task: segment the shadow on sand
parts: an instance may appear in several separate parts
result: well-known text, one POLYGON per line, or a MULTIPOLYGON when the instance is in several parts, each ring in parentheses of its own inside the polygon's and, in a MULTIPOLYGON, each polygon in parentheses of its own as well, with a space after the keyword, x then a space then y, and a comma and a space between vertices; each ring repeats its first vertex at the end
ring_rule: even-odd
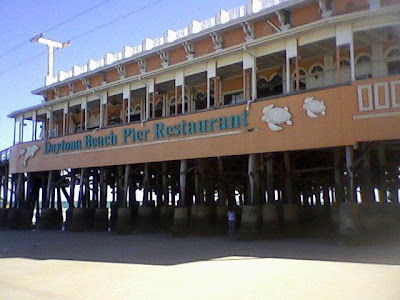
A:
POLYGON ((99 233, 90 232, 82 233, 77 233, 54 231, 45 232, 33 231, 0 231, 0 258, 23 258, 43 260, 49 259, 83 261, 142 264, 151 265, 174 265, 200 261, 207 261, 215 259, 238 259, 232 257, 241 257, 241 259, 264 258, 272 258, 367 263, 379 264, 400 265, 400 243, 352 246, 342 246, 333 241, 303 238, 251 241, 242 242, 222 236, 174 238, 167 234, 144 234, 118 235, 109 232, 99 233))

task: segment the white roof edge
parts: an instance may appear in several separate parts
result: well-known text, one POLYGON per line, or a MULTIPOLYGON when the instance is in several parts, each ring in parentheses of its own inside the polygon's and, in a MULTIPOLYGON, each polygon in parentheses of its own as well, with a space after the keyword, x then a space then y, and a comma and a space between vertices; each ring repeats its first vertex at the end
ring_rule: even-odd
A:
POLYGON ((41 104, 33 106, 32 106, 25 108, 14 111, 7 115, 8 118, 14 118, 19 115, 24 113, 43 108, 43 105, 41 104))

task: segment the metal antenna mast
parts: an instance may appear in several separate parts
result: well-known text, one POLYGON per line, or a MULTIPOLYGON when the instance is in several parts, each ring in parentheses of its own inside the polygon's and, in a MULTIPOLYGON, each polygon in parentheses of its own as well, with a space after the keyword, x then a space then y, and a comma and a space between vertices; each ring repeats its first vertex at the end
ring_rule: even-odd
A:
POLYGON ((35 42, 47 45, 48 53, 48 69, 46 79, 46 85, 53 83, 54 71, 54 49, 60 49, 68 47, 70 45, 70 41, 65 42, 63 43, 48 39, 44 38, 44 34, 42 33, 30 39, 31 42, 35 42))

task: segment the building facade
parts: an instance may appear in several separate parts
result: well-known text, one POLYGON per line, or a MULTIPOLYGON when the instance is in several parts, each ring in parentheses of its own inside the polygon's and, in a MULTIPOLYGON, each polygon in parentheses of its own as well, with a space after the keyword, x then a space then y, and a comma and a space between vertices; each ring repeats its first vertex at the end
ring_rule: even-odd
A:
POLYGON ((310 218, 320 217, 327 213, 343 234, 379 227, 398 214, 399 167, 400 75, 400 4, 394 0, 325 0, 271 1, 253 0, 236 9, 219 11, 215 17, 203 22, 193 20, 188 27, 177 31, 168 30, 160 39, 146 39, 138 46, 126 46, 122 52, 106 54, 104 58, 46 76, 45 86, 34 91, 44 99, 40 105, 17 111, 9 115, 15 122, 14 144, 11 148, 7 167, 3 173, 3 208, 27 208, 40 212, 43 220, 56 211, 62 195, 68 199, 70 209, 69 220, 73 228, 83 228, 78 219, 89 218, 85 211, 93 211, 95 223, 105 224, 107 203, 112 202, 111 224, 122 231, 132 225, 137 214, 140 226, 151 227, 160 220, 164 227, 172 226, 174 232, 181 232, 191 222, 201 227, 223 223, 228 205, 240 205, 242 213, 242 233, 253 233, 272 224, 298 224, 310 218), (376 222, 369 227, 363 212, 376 215, 376 222), (143 198, 137 199, 137 190, 142 190, 143 198), (10 179, 12 192, 7 194, 10 179))

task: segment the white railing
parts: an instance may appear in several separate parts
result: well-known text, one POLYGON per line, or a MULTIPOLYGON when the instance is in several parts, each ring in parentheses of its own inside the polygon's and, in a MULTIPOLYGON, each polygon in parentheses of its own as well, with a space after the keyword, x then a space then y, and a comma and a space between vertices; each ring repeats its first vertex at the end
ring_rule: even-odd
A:
POLYGON ((186 28, 176 31, 176 33, 177 39, 178 39, 188 36, 189 32, 189 28, 187 26, 186 28))
POLYGON ((124 50, 115 54, 107 53, 105 58, 97 60, 90 60, 86 65, 80 66, 73 66, 72 71, 60 71, 59 75, 50 78, 46 77, 46 86, 62 81, 89 71, 91 71, 133 56, 147 50, 151 50, 152 48, 161 46, 167 43, 171 43, 177 40, 208 29, 220 24, 224 24, 228 22, 242 18, 247 15, 257 13, 262 10, 270 8, 293 0, 251 0, 248 4, 227 11, 225 10, 220 10, 216 17, 211 18, 201 22, 193 20, 188 27, 175 31, 169 30, 161 37, 154 39, 147 38, 143 40, 141 44, 134 46, 125 46, 124 50))
POLYGON ((153 42, 154 47, 156 47, 160 46, 164 44, 164 39, 165 41, 164 37, 161 37, 154 39, 153 42))
POLYGON ((214 17, 215 18, 211 18, 202 22, 201 21, 201 26, 202 30, 205 30, 212 27, 216 25, 216 18, 214 17))
POLYGON ((242 6, 228 11, 230 20, 234 20, 242 17, 245 16, 246 12, 246 6, 242 6))
POLYGON ((10 149, 11 148, 9 148, 2 150, 0 153, 0 162, 4 163, 5 162, 9 161, 11 152, 10 149))

